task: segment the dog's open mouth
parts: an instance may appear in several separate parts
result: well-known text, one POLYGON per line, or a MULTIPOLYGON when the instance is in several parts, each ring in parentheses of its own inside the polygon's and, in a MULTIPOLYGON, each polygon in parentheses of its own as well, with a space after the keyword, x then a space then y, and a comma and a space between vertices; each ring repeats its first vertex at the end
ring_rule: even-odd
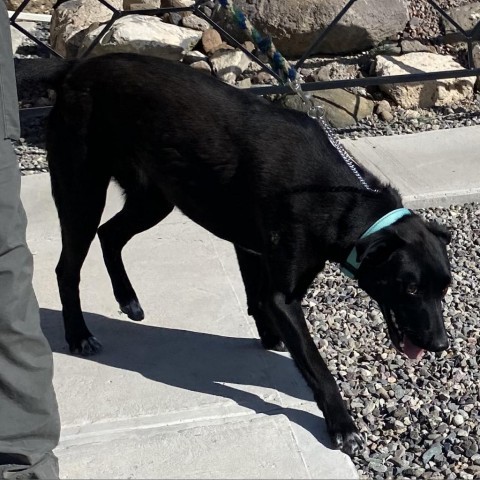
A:
POLYGON ((425 352, 424 348, 419 347, 410 339, 406 333, 402 331, 396 319, 394 312, 389 309, 381 309, 386 320, 389 333, 392 342, 397 351, 406 355, 409 359, 420 360, 423 356, 425 352))

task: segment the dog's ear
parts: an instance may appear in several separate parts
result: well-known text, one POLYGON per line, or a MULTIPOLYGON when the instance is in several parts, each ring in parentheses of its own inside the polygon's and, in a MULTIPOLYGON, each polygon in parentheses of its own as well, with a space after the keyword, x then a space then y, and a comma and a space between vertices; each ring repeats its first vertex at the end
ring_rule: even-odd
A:
POLYGON ((357 261, 363 264, 364 263, 378 265, 384 262, 401 246, 405 243, 393 230, 384 229, 374 234, 358 240, 356 244, 357 254, 357 261))
POLYGON ((451 234, 448 230, 447 228, 440 224, 435 221, 431 221, 426 224, 429 231, 439 238, 445 245, 449 244, 451 240, 451 234))

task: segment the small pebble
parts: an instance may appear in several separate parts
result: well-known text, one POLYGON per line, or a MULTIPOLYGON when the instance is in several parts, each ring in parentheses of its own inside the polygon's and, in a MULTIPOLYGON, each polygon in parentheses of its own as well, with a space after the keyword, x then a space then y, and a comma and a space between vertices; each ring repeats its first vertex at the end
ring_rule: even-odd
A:
POLYGON ((463 424, 464 423, 464 419, 462 415, 457 414, 457 415, 454 416, 453 421, 454 425, 459 426, 463 424))

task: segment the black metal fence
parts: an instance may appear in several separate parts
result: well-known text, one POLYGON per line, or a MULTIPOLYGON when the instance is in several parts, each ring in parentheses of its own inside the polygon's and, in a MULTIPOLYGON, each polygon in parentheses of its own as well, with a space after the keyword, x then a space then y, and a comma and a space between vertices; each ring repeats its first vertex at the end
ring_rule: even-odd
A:
MULTIPOLYGON (((452 70, 379 77, 371 77, 352 79, 308 82, 302 85, 304 91, 324 90, 338 88, 377 86, 384 84, 423 82, 430 80, 480 76, 480 68, 475 68, 473 58, 473 43, 480 40, 480 21, 470 30, 465 30, 441 7, 433 0, 424 0, 437 11, 439 15, 447 20, 467 45, 467 69, 452 70)), ((273 69, 245 47, 210 17, 204 13, 201 7, 210 0, 196 0, 191 7, 167 7, 151 9, 124 11, 117 9, 106 0, 97 0, 112 12, 112 16, 82 56, 88 56, 118 18, 134 14, 161 16, 168 13, 191 12, 208 22, 213 28, 217 30, 226 42, 235 47, 240 49, 264 70, 277 79, 278 85, 248 88, 253 93, 261 95, 291 93, 291 89, 273 69)), ((294 65, 296 69, 302 68, 304 63, 321 44, 331 31, 358 0, 348 0, 342 9, 327 27, 323 29, 298 61, 294 65)), ((18 23, 19 16, 25 9, 31 0, 24 0, 10 18, 11 25, 17 29, 41 47, 53 55, 61 56, 47 44, 38 39, 18 23)))

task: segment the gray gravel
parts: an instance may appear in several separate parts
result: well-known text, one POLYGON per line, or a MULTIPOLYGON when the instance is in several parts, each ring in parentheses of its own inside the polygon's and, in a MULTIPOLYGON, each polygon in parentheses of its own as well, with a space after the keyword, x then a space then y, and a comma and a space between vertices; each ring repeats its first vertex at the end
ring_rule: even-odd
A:
MULTIPOLYGON (((43 173, 48 171, 48 166, 46 161, 45 140, 45 132, 46 118, 34 117, 30 116, 27 118, 22 118, 22 138, 15 145, 15 149, 17 154, 22 175, 26 175, 36 173, 43 173)), ((29 88, 19 91, 19 102, 21 108, 40 107, 52 105, 53 101, 53 92, 29 84, 29 88)), ((15 54, 15 58, 31 58, 48 57, 47 52, 25 36, 22 36, 22 42, 15 54)), ((22 26, 29 30, 39 39, 48 44, 49 30, 49 24, 45 22, 34 23, 28 22, 22 26)))
POLYGON ((331 265, 318 277, 304 301, 304 308, 311 333, 334 375, 360 430, 366 437, 368 447, 363 456, 354 459, 360 475, 369 478, 450 478, 480 479, 480 408, 479 391, 480 373, 478 367, 480 348, 480 204, 470 204, 446 209, 431 209, 419 211, 428 219, 435 219, 451 228, 453 238, 449 250, 453 274, 453 285, 445 300, 445 321, 451 340, 451 349, 440 354, 427 353, 421 361, 416 363, 400 356, 391 346, 382 316, 375 303, 350 280, 340 274, 336 266, 331 265))
MULTIPOLYGON (((439 15, 432 6, 428 4, 425 0, 410 0, 409 3, 410 21, 405 33, 408 34, 414 38, 425 38, 434 39, 443 34, 439 19, 439 15)), ((475 0, 435 0, 436 4, 445 9, 449 9, 474 3, 475 0)))
POLYGON ((402 134, 408 134, 447 129, 480 125, 480 102, 477 94, 476 98, 462 104, 446 107, 439 107, 428 109, 424 109, 406 110, 398 106, 391 105, 392 120, 387 122, 383 120, 375 113, 370 117, 362 120, 350 128, 341 129, 337 129, 337 132, 341 138, 349 137, 355 139, 363 137, 378 136, 388 136, 402 134))
POLYGON ((21 174, 25 175, 48 172, 48 165, 46 160, 45 139, 45 125, 46 119, 36 118, 22 123, 22 136, 20 140, 15 143, 15 149, 18 158, 21 174))

